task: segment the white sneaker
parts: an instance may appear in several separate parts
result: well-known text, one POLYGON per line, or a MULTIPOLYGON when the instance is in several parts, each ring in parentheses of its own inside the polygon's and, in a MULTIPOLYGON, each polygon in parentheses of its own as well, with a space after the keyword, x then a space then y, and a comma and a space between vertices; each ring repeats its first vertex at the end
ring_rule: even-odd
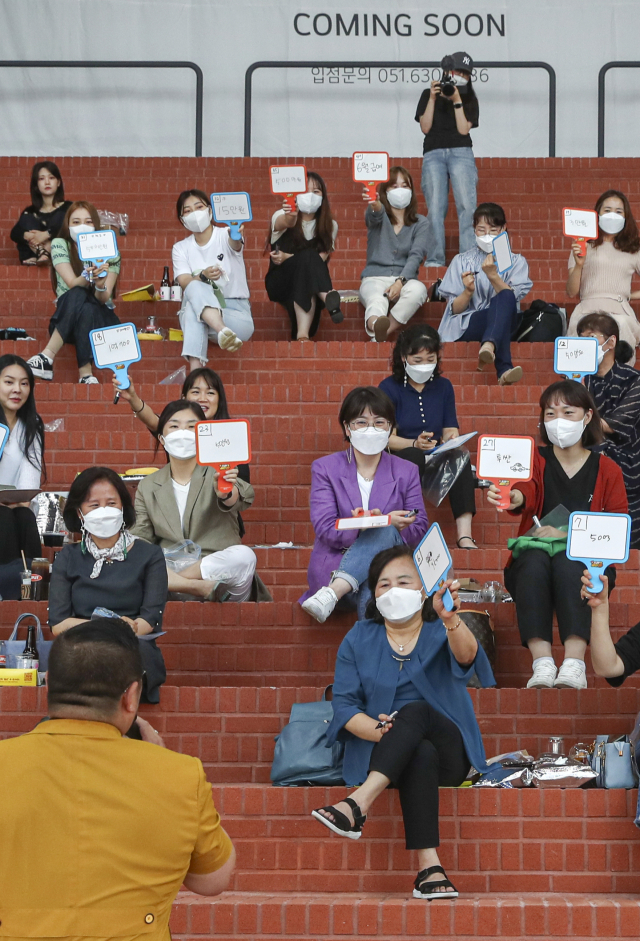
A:
POLYGON ((542 689, 543 688, 552 688, 558 671, 554 662, 549 659, 545 659, 535 665, 533 675, 529 680, 526 688, 542 689))
POLYGON ((338 601, 338 597, 330 587, 325 586, 321 588, 312 596, 305 601, 302 605, 303 609, 320 623, 325 622, 327 618, 331 615, 338 601))
POLYGON ((99 384, 99 382, 95 376, 91 375, 87 375, 79 378, 79 384, 86 384, 84 385, 93 384, 99 384))
POLYGON ((573 658, 568 658, 563 661, 553 685, 555 688, 566 689, 583 689, 587 688, 586 668, 584 661, 573 658))
POLYGON ((219 346, 222 350, 226 350, 230 352, 235 352, 244 344, 229 327, 225 327, 217 334, 217 341, 219 346))

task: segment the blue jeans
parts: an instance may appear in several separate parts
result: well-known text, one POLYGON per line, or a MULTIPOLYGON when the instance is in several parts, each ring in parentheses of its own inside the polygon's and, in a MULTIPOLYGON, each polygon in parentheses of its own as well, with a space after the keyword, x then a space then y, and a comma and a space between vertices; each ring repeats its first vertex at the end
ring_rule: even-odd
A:
POLYGON ((475 247, 475 236, 473 226, 473 216, 477 203, 476 192, 478 175, 472 148, 468 147, 441 148, 425 153, 423 159, 421 186, 428 210, 427 221, 427 244, 428 252, 426 266, 445 266, 445 233, 444 222, 448 209, 449 181, 450 179, 457 210, 459 229, 459 252, 463 253, 475 247))
POLYGON ((353 544, 344 554, 338 570, 334 573, 334 577, 340 577, 347 581, 352 587, 352 591, 344 597, 345 605, 351 608, 357 607, 358 619, 364 619, 365 611, 371 595, 367 582, 369 570, 372 560, 379 552, 396 545, 402 544, 403 540, 398 530, 393 526, 362 530, 353 544))
POLYGON ((477 311, 472 315, 466 330, 458 340, 463 341, 493 342, 495 349, 495 365, 498 378, 512 366, 510 339, 519 319, 519 315, 513 290, 505 289, 492 298, 488 307, 477 311))

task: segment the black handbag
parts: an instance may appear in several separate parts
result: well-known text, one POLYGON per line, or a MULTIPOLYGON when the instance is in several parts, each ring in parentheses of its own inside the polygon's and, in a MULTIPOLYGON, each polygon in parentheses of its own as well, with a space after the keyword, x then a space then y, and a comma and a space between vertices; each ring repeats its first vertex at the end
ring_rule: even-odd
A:
POLYGON ((292 704, 289 722, 275 739, 276 745, 271 771, 271 781, 274 786, 324 786, 343 785, 342 768, 344 744, 337 742, 331 746, 327 746, 327 729, 333 717, 332 703, 327 700, 327 693, 331 690, 331 685, 325 689, 321 701, 292 704))
POLYGON ((560 309, 557 305, 539 299, 533 301, 528 309, 523 312, 521 320, 512 337, 512 341, 523 342, 553 342, 558 337, 563 335, 565 327, 560 309))

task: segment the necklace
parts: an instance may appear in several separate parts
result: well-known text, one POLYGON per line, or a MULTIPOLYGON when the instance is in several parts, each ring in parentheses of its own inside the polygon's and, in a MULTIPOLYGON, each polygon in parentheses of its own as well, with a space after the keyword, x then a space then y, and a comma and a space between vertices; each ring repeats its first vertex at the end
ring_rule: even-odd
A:
POLYGON ((421 623, 408 640, 401 644, 390 634, 388 628, 386 630, 387 636, 398 648, 401 653, 403 653, 405 648, 416 636, 422 628, 422 624, 421 623))

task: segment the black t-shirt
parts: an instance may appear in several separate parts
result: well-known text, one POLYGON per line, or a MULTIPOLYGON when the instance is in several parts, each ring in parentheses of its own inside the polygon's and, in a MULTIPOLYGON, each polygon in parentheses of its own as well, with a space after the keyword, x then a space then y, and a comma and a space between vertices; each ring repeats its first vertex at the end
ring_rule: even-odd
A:
POLYGON ((640 622, 631 628, 628 632, 619 639, 615 645, 616 652, 621 659, 624 665, 624 673, 618 677, 607 678, 607 682, 614 687, 620 686, 628 676, 640 669, 640 622))
POLYGON ((551 447, 540 447, 540 455, 545 458, 544 483, 544 498, 542 516, 544 517, 559 505, 564 505, 569 512, 584 512, 590 509, 599 468, 600 455, 593 451, 576 475, 569 478, 556 457, 551 447))
MULTIPOLYGON (((434 116, 431 130, 424 136, 423 153, 442 148, 472 147, 471 135, 461 134, 457 129, 454 106, 451 100, 440 95, 435 98, 434 116)), ((461 89, 461 95, 464 113, 473 128, 478 127, 479 121, 479 105, 476 97, 469 99, 468 93, 461 89)), ((427 107, 430 95, 430 89, 426 88, 422 93, 416 111, 415 120, 419 122, 427 107)))

